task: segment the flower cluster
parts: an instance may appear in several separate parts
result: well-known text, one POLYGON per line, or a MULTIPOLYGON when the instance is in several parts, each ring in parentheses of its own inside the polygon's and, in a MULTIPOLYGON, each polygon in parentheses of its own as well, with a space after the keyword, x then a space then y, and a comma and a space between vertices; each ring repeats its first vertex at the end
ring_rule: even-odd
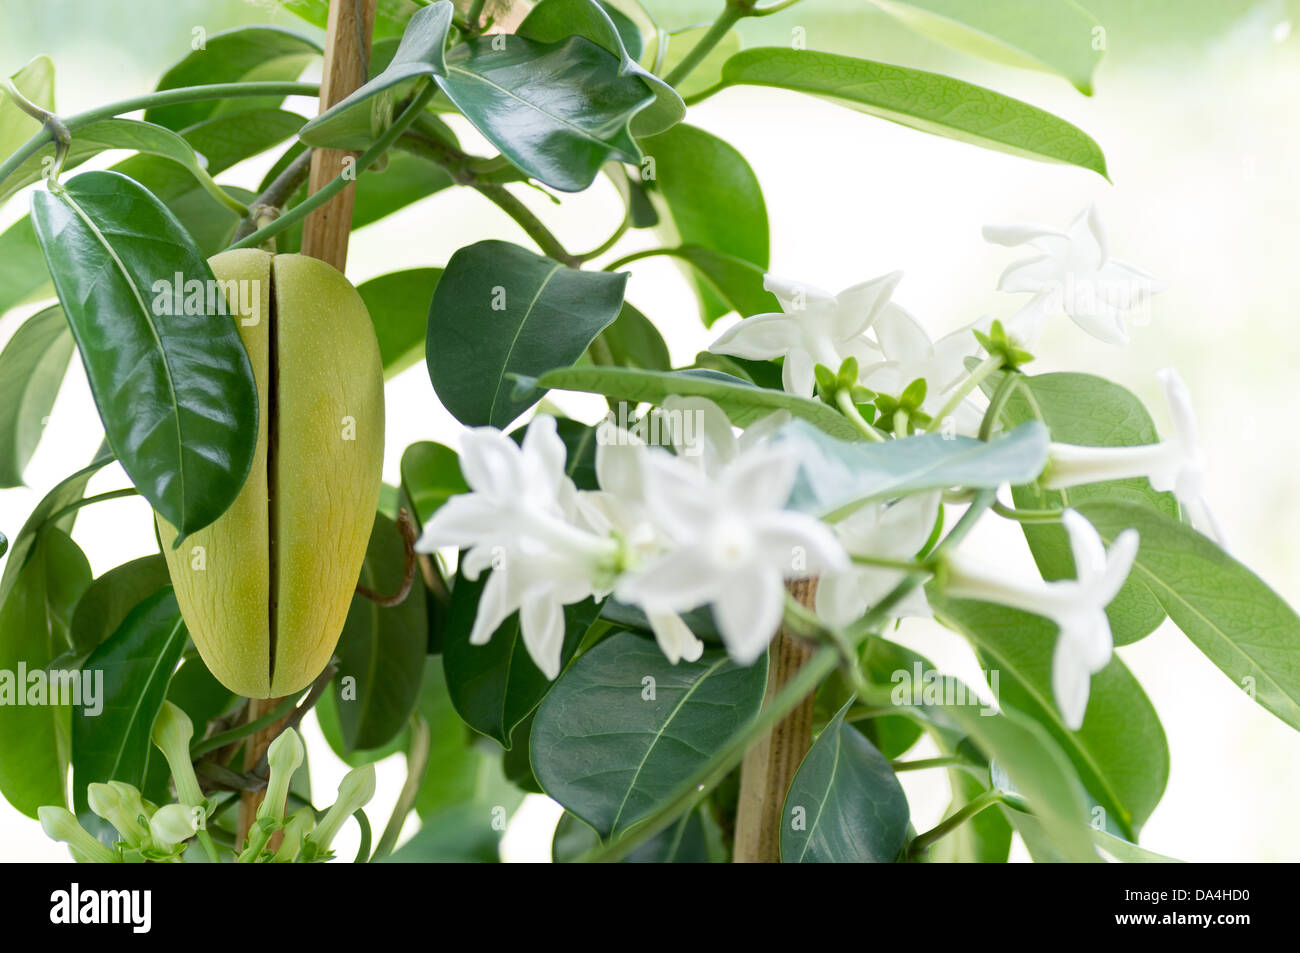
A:
MULTIPOLYGON (((770 439, 789 416, 776 413, 740 433, 710 400, 672 396, 630 428, 608 419, 598 426, 595 465, 598 489, 579 489, 566 472, 566 450, 553 417, 537 415, 519 443, 493 427, 465 433, 460 464, 472 492, 451 499, 431 518, 417 547, 425 552, 456 546, 463 576, 472 581, 489 569, 469 641, 484 644, 509 616, 517 612, 524 645, 547 677, 557 678, 563 663, 566 606, 591 598, 613 600, 642 610, 666 658, 695 660, 704 646, 681 616, 707 605, 730 656, 742 665, 756 660, 783 622, 788 580, 816 576, 815 613, 832 630, 852 626, 918 569, 933 574, 946 597, 994 602, 1046 617, 1057 625, 1052 679, 1058 707, 1071 729, 1082 725, 1091 677, 1109 662, 1114 644, 1105 610, 1127 578, 1139 548, 1136 531, 1123 531, 1107 552, 1091 523, 1074 510, 1057 511, 1074 555, 1075 579, 1018 582, 959 551, 926 562, 922 557, 943 526, 942 493, 923 492, 851 507, 825 522, 787 507, 801 465, 787 441, 770 439)), ((744 318, 714 342, 712 351, 749 360, 782 360, 784 390, 805 399, 817 394, 843 410, 870 439, 907 438, 918 424, 933 432, 948 420, 957 434, 988 433, 987 407, 978 385, 992 372, 1017 368, 1053 308, 1105 341, 1127 341, 1124 319, 1161 285, 1144 271, 1111 259, 1096 211, 1090 207, 1066 230, 1018 225, 985 229, 990 242, 1037 247, 1042 256, 1015 264, 1003 275, 1001 290, 1034 295, 1029 305, 1004 325, 986 318, 934 342, 919 323, 890 298, 902 277, 894 272, 834 294, 768 275, 764 281, 783 311, 744 318), (884 429, 858 411, 873 400, 884 429)), ((1196 523, 1219 535, 1203 495, 1204 461, 1186 388, 1175 372, 1160 372, 1176 427, 1171 440, 1140 447, 1087 447, 1053 443, 1039 483, 1046 491, 1140 475, 1178 496, 1196 523)), ((893 618, 931 615, 924 588, 914 587, 888 610, 893 618)))

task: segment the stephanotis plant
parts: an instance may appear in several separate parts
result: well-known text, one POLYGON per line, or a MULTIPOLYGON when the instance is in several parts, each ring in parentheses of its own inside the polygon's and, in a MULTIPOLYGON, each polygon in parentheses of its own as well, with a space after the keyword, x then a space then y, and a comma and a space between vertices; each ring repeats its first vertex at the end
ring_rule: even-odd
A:
MULTIPOLYGON (((735 24, 793 6, 727 0, 712 25, 665 32, 632 0, 543 0, 534 4, 382 3, 357 82, 325 89, 299 79, 322 51, 313 39, 264 26, 201 37, 150 93, 72 116, 54 112, 50 61, 38 57, 6 82, 0 124, 0 197, 30 201, 32 213, 0 235, 0 310, 24 312, 0 359, 0 476, 18 487, 74 349, 84 365, 106 438, 91 464, 49 489, 11 540, 0 586, 0 794, 83 861, 322 861, 352 818, 362 831, 358 860, 497 860, 500 836, 525 793, 546 793, 565 809, 552 841, 555 860, 1004 861, 1016 833, 1035 860, 1163 860, 1137 844, 1166 784, 1170 759, 1154 707, 1115 651, 1170 621, 1261 706, 1300 729, 1300 617, 1225 549, 1210 507, 1190 390, 1173 369, 1160 372, 1173 428, 1161 434, 1138 397, 1089 369, 1035 374, 1033 358, 1043 324, 1059 320, 1119 347, 1163 285, 1113 256, 1095 204, 1066 226, 992 225, 983 238, 1014 250, 999 281, 1007 308, 944 334, 906 311, 899 262, 873 262, 862 282, 833 294, 772 268, 762 190, 739 152, 689 121, 689 107, 739 85, 791 89, 966 143, 1107 173, 1101 148, 1082 130, 1033 106, 950 76, 809 49, 801 28, 789 46, 740 49, 735 24), (471 189, 515 220, 536 248, 480 240, 437 262, 351 285, 323 263, 319 210, 351 196, 351 227, 384 229, 390 213, 448 189, 471 189), (440 403, 463 426, 455 445, 417 442, 400 453, 400 482, 381 486, 382 381, 423 362, 440 403), (673 256, 717 338, 686 367, 625 292, 640 259, 673 256), (78 510, 137 493, 154 509, 159 550, 93 577, 74 536, 78 510), (574 253, 520 195, 583 192, 600 176, 615 187, 618 227, 574 253), (936 620, 969 640, 987 683, 965 685, 898 640, 917 617, 936 620), (299 724, 311 710, 333 750, 352 766, 331 808, 316 808, 299 724), (945 772, 953 801, 937 825, 918 831, 898 773, 945 772), (1020 525, 1036 575, 981 558, 970 534, 997 520, 1020 525), (380 836, 370 836, 375 761, 404 754, 408 777, 380 836), (573 420, 547 394, 570 391, 607 397, 608 417, 573 420), (87 497, 89 478, 116 460, 132 485, 87 497), (240 178, 244 160, 278 149, 260 183, 240 178), (108 169, 74 171, 102 151, 135 153, 108 169), (310 118, 288 105, 316 95, 323 101, 310 118), (341 171, 307 179, 332 154, 341 171), (908 755, 925 737, 938 755, 908 755), (472 126, 485 152, 461 145, 472 126)), ((919 29, 1061 75, 1087 95, 1105 41, 1103 28, 1073 0, 958 5, 899 0, 879 5, 919 29)), ((323 27, 336 64, 368 34, 375 7, 286 0, 282 5, 323 27)))

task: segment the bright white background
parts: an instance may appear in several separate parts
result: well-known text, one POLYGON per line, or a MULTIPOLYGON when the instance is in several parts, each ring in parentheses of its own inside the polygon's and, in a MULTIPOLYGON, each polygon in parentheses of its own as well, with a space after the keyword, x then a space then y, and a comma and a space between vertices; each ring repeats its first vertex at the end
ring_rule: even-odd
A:
MULTIPOLYGON (((1170 285, 1127 350, 1104 346, 1062 319, 1044 337, 1036 370, 1071 369, 1109 375, 1146 398, 1161 429, 1169 422, 1153 373, 1169 364, 1180 368, 1195 397, 1211 462, 1210 495, 1236 554, 1293 603, 1300 604, 1300 509, 1294 502, 1297 397, 1300 197, 1294 170, 1300 157, 1300 65, 1287 2, 1087 2, 1109 28, 1110 51, 1090 100, 1054 77, 993 67, 904 33, 861 1, 808 0, 780 16, 741 25, 747 45, 788 42, 793 25, 806 29, 808 46, 949 71, 1050 109, 1088 130, 1106 151, 1114 186, 1082 170, 1035 163, 933 138, 819 101, 771 90, 731 90, 692 110, 691 120, 735 145, 752 163, 765 191, 772 228, 772 271, 835 290, 892 269, 907 273, 896 297, 938 336, 984 314, 1008 317, 1020 300, 994 291, 998 273, 1016 254, 981 242, 980 226, 1017 220, 1063 225, 1090 200, 1101 208, 1115 254, 1155 273, 1170 285)), ((1173 761, 1168 791, 1142 834, 1145 847, 1190 860, 1300 860, 1300 826, 1293 793, 1300 787, 1300 736, 1248 700, 1169 625, 1142 642, 1119 650, 1149 694, 1165 725, 1173 761)), ((0 70, 8 74, 41 51, 56 56, 59 107, 69 112, 147 90, 164 66, 187 53, 191 26, 215 30, 267 18, 266 7, 233 2, 136 3, 129 22, 98 4, 1 0, 0 70)), ((355 235, 348 273, 354 282, 405 267, 442 264, 457 247, 488 236, 528 243, 511 221, 478 196, 458 190, 436 196, 355 235)), ((12 536, 45 490, 89 459, 102 433, 80 368, 75 360, 23 489, 0 491, 0 528, 12 536)), ((677 360, 686 363, 722 329, 705 330, 674 264, 656 258, 634 264, 627 297, 659 324, 677 360)), ((422 364, 390 383, 386 478, 393 481, 402 448, 420 438, 456 443, 456 425, 437 403, 422 364)), ((75 533, 97 574, 155 547, 146 504, 128 499, 83 510, 75 533)), ((529 188, 519 192, 571 248, 590 247, 611 230, 620 214, 612 191, 600 184, 558 208, 529 188)), ((517 815, 502 849, 508 859, 544 859, 558 807, 536 796, 517 815)), ((66 860, 33 823, 0 801, 0 860, 66 860)), ((975 661, 961 640, 931 623, 907 624, 902 639, 958 674, 974 677, 975 661)), ((1034 571, 1018 530, 994 524, 969 545, 1017 571, 1034 571)), ((937 820, 948 798, 941 776, 904 775, 919 830, 937 820)), ((313 787, 323 805, 345 770, 308 722, 313 787)), ((401 756, 380 763, 380 787, 370 815, 381 825, 402 781, 401 756)), ((711 17, 713 3, 651 3, 650 7, 669 28, 711 17)), ((250 186, 267 164, 263 161, 222 174, 221 181, 250 186)), ((0 346, 37 305, 0 318, 0 346)), ((125 484, 117 468, 92 480, 91 493, 125 484)), ((21 198, 0 211, 0 228, 26 210, 21 198)), ((628 236, 618 253, 650 245, 650 237, 628 236)), ((591 402, 561 401, 577 415, 595 412, 591 402)), ((340 839, 341 856, 356 843, 350 828, 340 839)), ((280 14, 273 21, 300 30, 298 21, 280 14)))

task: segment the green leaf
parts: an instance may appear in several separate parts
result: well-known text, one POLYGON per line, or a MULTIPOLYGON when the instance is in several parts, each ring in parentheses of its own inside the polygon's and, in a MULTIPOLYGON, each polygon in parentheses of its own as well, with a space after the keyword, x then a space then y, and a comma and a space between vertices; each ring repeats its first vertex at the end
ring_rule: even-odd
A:
POLYGON ((416 363, 423 357, 430 303, 443 270, 435 268, 418 268, 387 274, 362 283, 357 289, 366 306, 376 330, 385 377, 390 378, 416 363))
POLYGON ((373 749, 348 748, 344 740, 334 690, 323 693, 315 708, 322 735, 335 755, 351 767, 357 767, 376 762, 408 749, 410 736, 409 725, 383 746, 373 749))
POLYGON ((66 805, 66 783, 70 752, 70 714, 67 706, 43 703, 17 705, 13 693, 24 692, 24 702, 35 701, 26 694, 32 685, 31 675, 44 669, 68 647, 68 627, 73 608, 92 577, 88 562, 74 542, 64 532, 53 529, 42 534, 24 560, 15 549, 6 567, 6 577, 16 564, 19 568, 0 605, 0 678, 0 735, 0 792, 15 809, 34 819, 39 805, 66 805))
POLYGON ((412 515, 419 526, 423 526, 438 508, 452 496, 469 492, 469 487, 461 473, 457 453, 449 447, 430 441, 423 441, 409 445, 403 453, 400 464, 402 488, 413 509, 412 515))
MULTIPOLYGON (((54 63, 48 56, 42 55, 34 58, 20 70, 9 77, 13 85, 26 99, 38 106, 52 112, 54 108, 54 63)), ((23 111, 4 91, 0 89, 0 156, 8 156, 16 151, 41 129, 41 122, 23 111)))
POLYGON ((83 704, 72 716, 74 795, 75 810, 79 814, 88 812, 87 785, 116 779, 143 788, 152 750, 150 737, 154 721, 166 697, 169 683, 189 637, 172 589, 158 592, 133 609, 112 636, 95 650, 86 663, 85 672, 102 673, 102 711, 94 715, 83 704))
MULTIPOLYGON (((9 554, 0 581, 0 607, 5 603, 16 582, 18 576, 29 560, 43 531, 50 527, 50 520, 64 508, 82 499, 90 477, 114 460, 114 455, 101 449, 91 464, 66 478, 52 488, 35 506, 18 534, 10 542, 9 554)), ((57 520, 57 527, 65 532, 71 531, 73 513, 57 520)))
POLYGON ((410 18, 394 56, 383 71, 330 109, 311 120, 301 129, 300 138, 309 145, 336 148, 361 149, 368 147, 391 121, 398 94, 409 89, 412 81, 422 77, 441 77, 446 75, 444 50, 454 11, 451 3, 443 0, 421 8, 410 18))
POLYGON ((812 423, 828 434, 847 440, 858 438, 857 430, 839 413, 823 403, 776 390, 761 388, 721 373, 710 371, 661 372, 609 367, 572 367, 546 373, 537 381, 541 388, 590 392, 634 403, 647 402, 658 405, 669 395, 705 397, 717 403, 735 426, 744 427, 769 414, 783 410, 812 423))
MULTIPOLYGON (((406 725, 416 706, 428 638, 423 585, 417 577, 408 597, 396 606, 384 607, 357 593, 353 598, 338 645, 339 669, 334 691, 345 750, 380 748, 394 738, 406 725)), ((359 582, 374 592, 388 594, 399 590, 405 571, 405 543, 395 523, 384 515, 376 516, 359 582)))
POLYGON ((907 837, 910 813, 906 797, 887 759, 858 731, 843 720, 853 700, 849 700, 824 729, 800 765, 786 797, 780 839, 781 861, 793 863, 891 863, 899 854, 907 837))
MULTIPOLYGON (((721 304, 724 313, 733 311, 745 317, 781 311, 778 299, 764 288, 765 270, 748 261, 702 246, 686 245, 661 252, 686 262, 691 266, 705 294, 721 304)), ((711 324, 713 319, 706 319, 706 323, 711 324)))
MULTIPOLYGON (((684 814, 680 819, 633 850, 620 860, 621 863, 705 863, 710 862, 702 812, 698 809, 684 814)), ((556 863, 574 862, 599 846, 600 840, 595 831, 576 816, 566 811, 557 824, 552 844, 552 860, 556 863)))
MULTIPOLYGON (((646 157, 641 176, 652 186, 660 219, 659 233, 666 245, 701 247, 750 264, 759 272, 758 292, 751 291, 744 301, 721 300, 708 283, 699 286, 702 320, 708 325, 730 310, 743 309, 749 313, 778 310, 775 299, 767 295, 762 306, 748 312, 761 293, 761 275, 769 266, 769 223, 762 192, 754 172, 741 154, 726 142, 689 124, 681 123, 662 134, 640 140, 646 157)), ((725 289, 737 284, 734 273, 726 282, 718 280, 725 258, 713 259, 714 269, 706 271, 713 283, 725 289)), ((705 262, 699 255, 692 264, 703 271, 705 262)))
POLYGON ((464 803, 501 803, 509 794, 502 773, 499 747, 471 732, 457 713, 449 692, 442 659, 431 655, 425 659, 418 711, 430 728, 430 751, 428 764, 416 803, 416 810, 421 818, 435 815, 454 805, 464 803))
MULTIPOLYGON (((1155 443, 1161 439, 1142 401, 1120 385, 1090 374, 1054 373, 1022 378, 1021 385, 1008 401, 1001 420, 1012 426, 1037 418, 1045 422, 1053 441, 1086 446, 1129 446, 1155 443)), ((1154 491, 1145 477, 1084 485, 1060 491, 1044 491, 1036 484, 1012 487, 1016 506, 1033 509, 1076 506, 1089 500, 1122 500, 1147 505, 1177 520, 1180 507, 1172 494, 1154 491)), ((1117 646, 1138 641, 1156 629, 1166 616, 1158 601, 1138 579, 1131 575, 1106 611, 1117 646)), ((1052 580, 1076 577, 1068 536, 1061 525, 1027 523, 1022 527, 1038 568, 1045 579, 1052 580)))
POLYGON ((1091 500, 1076 507, 1094 525, 1108 545, 1126 528, 1137 529, 1141 544, 1132 573, 1148 587, 1177 626, 1219 668, 1266 709, 1291 726, 1300 730, 1300 616, 1255 574, 1197 531, 1148 507, 1127 502, 1091 500))
POLYGON ((1002 94, 945 75, 828 53, 773 47, 747 49, 733 56, 724 67, 722 81, 715 89, 738 85, 755 85, 782 88, 821 96, 863 112, 919 130, 1019 156, 1076 165, 1107 177, 1105 159, 1098 144, 1079 128, 1054 115, 1002 94))
POLYGON ((25 301, 38 297, 48 297, 52 294, 48 270, 29 216, 24 216, 0 234, 0 314, 25 301))
MULTIPOLYGON (((477 731, 496 740, 504 747, 510 748, 513 731, 535 708, 552 687, 552 683, 532 660, 523 641, 518 613, 511 615, 492 635, 485 645, 471 645, 469 638, 487 576, 472 581, 459 574, 455 582, 443 640, 442 654, 451 698, 462 719, 477 731)), ((584 635, 598 615, 599 608, 593 600, 587 599, 564 607, 565 637, 561 655, 562 669, 572 659, 584 635)))
MULTIPOLYGON (((453 185, 451 175, 445 169, 417 156, 396 150, 388 152, 388 165, 382 172, 370 168, 358 181, 351 228, 356 230, 380 220, 397 211, 453 185)), ((424 307, 427 312, 427 300, 424 307)))
POLYGON ((802 422, 793 422, 781 430, 777 439, 792 447, 802 463, 789 506, 821 516, 840 514, 868 501, 955 487, 994 489, 1006 482, 1021 483, 1038 476, 1046 462, 1048 449, 1047 429, 1033 421, 987 443, 968 437, 926 434, 881 443, 839 441, 802 422))
POLYGON ((666 343, 656 327, 644 314, 625 301, 616 320, 602 332, 602 336, 609 348, 614 361, 618 365, 657 371, 667 371, 671 369, 671 360, 666 343))
POLYGON ((729 661, 723 652, 708 649, 696 662, 669 663, 652 641, 622 632, 607 639, 580 657, 557 681, 538 709, 531 740, 536 777, 546 792, 605 837, 616 835, 649 814, 757 715, 766 687, 766 661, 742 669, 729 661))
POLYGON ((118 629, 131 611, 142 602, 171 583, 164 558, 159 553, 127 562, 108 571, 94 580, 79 600, 71 620, 69 653, 66 668, 81 668, 88 657, 118 629))
POLYGON ((686 116, 686 108, 679 93, 657 76, 638 65, 639 39, 636 53, 628 50, 614 20, 615 15, 634 31, 636 26, 620 14, 609 10, 593 0, 543 0, 531 10, 515 32, 522 37, 542 43, 555 43, 573 36, 581 36, 620 59, 622 74, 639 77, 654 92, 654 102, 635 114, 631 123, 631 132, 637 136, 653 135, 664 131, 681 121, 686 116))
POLYGON ((398 850, 381 861, 389 863, 495 863, 499 861, 499 846, 504 827, 496 828, 498 813, 504 805, 462 803, 452 805, 425 818, 418 832, 398 850))
POLYGON ((632 119, 656 98, 641 77, 625 73, 619 59, 580 35, 556 44, 543 44, 510 35, 477 38, 454 47, 446 58, 447 76, 436 78, 443 92, 484 137, 525 174, 559 191, 576 192, 588 187, 603 164, 612 159, 637 164, 642 156, 628 129, 632 119))
POLYGON ((0 489, 23 485, 22 475, 40 440, 68 366, 74 345, 61 309, 55 305, 37 313, 18 328, 0 353, 0 489))
MULTIPOLYGON (((856 725, 876 749, 889 759, 898 759, 916 743, 924 732, 917 720, 903 715, 878 715, 864 720, 856 725)), ((897 643, 874 636, 868 640, 861 652, 861 662, 864 673, 872 683, 889 684, 895 672, 910 670, 915 660, 921 660, 926 668, 933 668, 930 664, 897 643)))
MULTIPOLYGON (((130 119, 110 118, 91 123, 79 129, 73 138, 64 167, 68 170, 107 150, 128 150, 162 157, 180 165, 195 179, 203 182, 208 176, 193 147, 186 139, 166 127, 130 119)), ((16 169, 0 186, 0 201, 4 201, 23 188, 45 178, 46 160, 54 156, 54 147, 52 143, 37 152, 16 169)))
POLYGON ((240 492, 254 456, 258 408, 252 369, 232 317, 228 314, 159 316, 153 309, 156 281, 171 290, 178 274, 209 289, 217 287, 210 268, 179 223, 155 197, 125 176, 108 171, 79 174, 58 192, 33 193, 33 221, 81 355, 110 444, 140 493, 184 537, 217 519, 240 492))
POLYGON ((442 404, 464 425, 505 427, 541 397, 537 388, 520 396, 515 376, 533 378, 578 360, 594 338, 619 315, 627 275, 575 270, 506 242, 487 240, 460 249, 452 256, 437 284, 429 314, 426 359, 434 388, 442 404))
MULTIPOLYGON (((297 79, 308 65, 322 53, 321 48, 311 40, 285 30, 263 26, 253 26, 217 33, 206 38, 203 48, 195 50, 164 73, 157 86, 158 91, 197 85, 251 81, 291 81, 297 79)), ((212 100, 155 107, 147 110, 144 116, 146 121, 179 130, 222 113, 274 108, 282 101, 282 97, 212 100)))
MULTIPOLYGON (((1035 813, 1033 819, 1048 834, 1061 859, 1092 862, 1098 859, 1089 839, 1087 799, 1069 761, 1044 728, 1018 712, 1008 709, 999 714, 989 715, 988 710, 976 705, 927 705, 922 707, 931 719, 951 727, 968 736, 987 759, 997 761, 1035 813)), ((1008 816, 1017 815, 1016 810, 1007 810, 1008 816)))
POLYGON ((871 0, 874 4, 917 31, 953 47, 999 63, 1047 71, 1063 76, 1085 95, 1092 95, 1092 79, 1105 48, 1096 44, 1099 22, 1074 0, 983 0, 977 4, 958 0, 871 0))
POLYGON ((1086 788, 1128 838, 1133 840, 1161 798, 1168 779, 1169 755, 1164 732, 1154 709, 1138 682, 1116 656, 1094 676, 1083 725, 1079 731, 1068 730, 1056 707, 1052 687, 1053 650, 1057 636, 1055 624, 1043 618, 1001 606, 969 601, 945 600, 932 591, 930 601, 940 622, 967 636, 980 649, 988 670, 997 673, 999 703, 1028 715, 1045 727, 1070 759, 1086 788))
POLYGON ((1147 850, 1105 831, 1092 828, 1090 832, 1095 844, 1116 860, 1123 863, 1183 863, 1183 861, 1147 850))

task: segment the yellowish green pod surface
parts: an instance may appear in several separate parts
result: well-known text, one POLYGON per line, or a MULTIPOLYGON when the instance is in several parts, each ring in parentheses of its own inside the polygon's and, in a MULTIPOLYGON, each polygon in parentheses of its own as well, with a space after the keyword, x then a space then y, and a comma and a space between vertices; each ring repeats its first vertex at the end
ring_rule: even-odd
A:
MULTIPOLYGON (((340 272, 315 258, 249 249, 220 253, 209 262, 223 288, 253 366, 259 399, 258 442, 250 474, 238 498, 216 522, 186 538, 179 549, 166 548, 165 557, 182 615, 203 660, 215 676, 232 691, 253 698, 285 696, 305 687, 326 667, 341 633, 363 562, 380 493, 384 427, 383 374, 377 339, 362 298, 340 272)), ((177 531, 158 515, 161 539, 174 540, 177 531)))

